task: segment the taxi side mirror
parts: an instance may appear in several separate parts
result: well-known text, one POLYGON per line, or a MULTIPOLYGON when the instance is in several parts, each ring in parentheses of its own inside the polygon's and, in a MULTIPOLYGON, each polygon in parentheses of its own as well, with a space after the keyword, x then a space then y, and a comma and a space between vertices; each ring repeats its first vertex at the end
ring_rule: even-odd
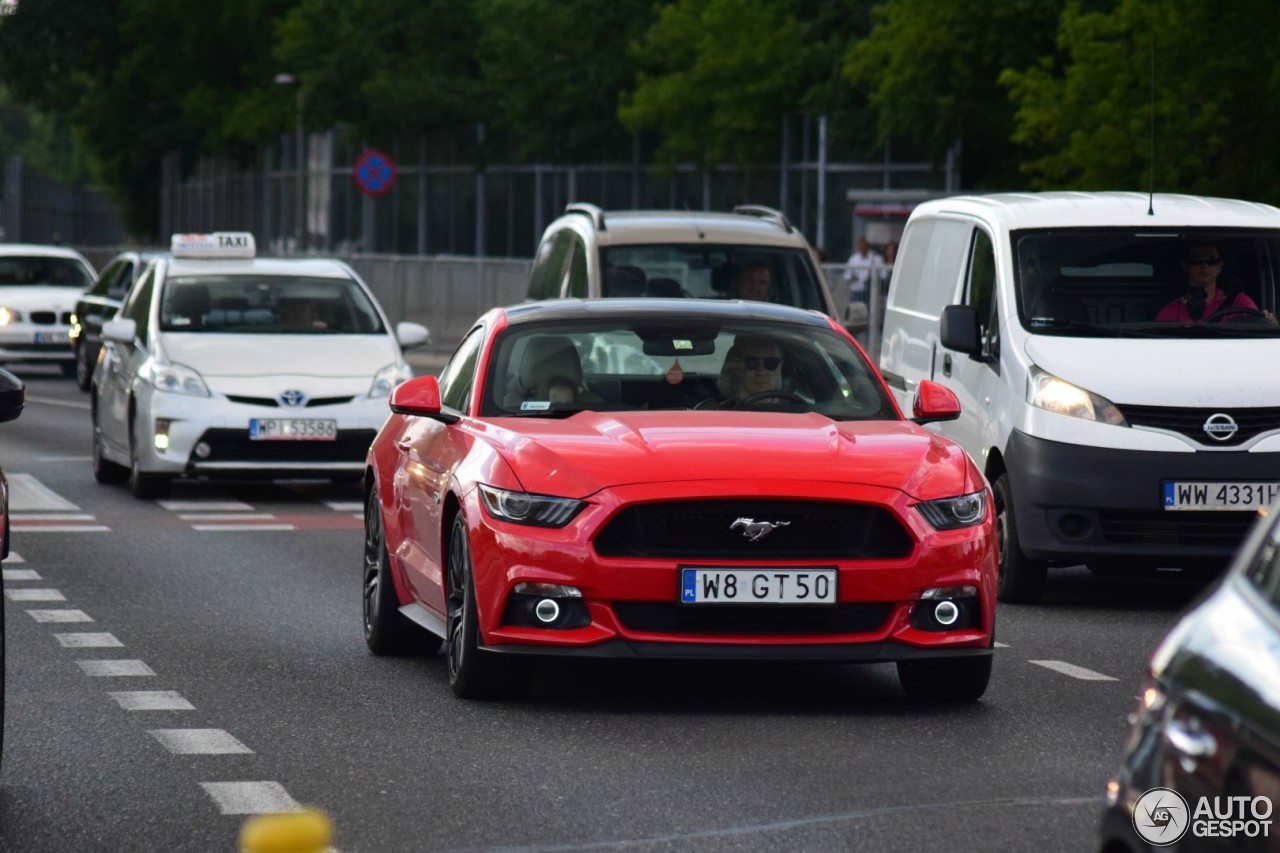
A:
POLYGON ((104 323, 102 329, 102 337, 107 340, 125 344, 131 344, 135 338, 137 333, 136 321, 132 319, 113 319, 104 323))

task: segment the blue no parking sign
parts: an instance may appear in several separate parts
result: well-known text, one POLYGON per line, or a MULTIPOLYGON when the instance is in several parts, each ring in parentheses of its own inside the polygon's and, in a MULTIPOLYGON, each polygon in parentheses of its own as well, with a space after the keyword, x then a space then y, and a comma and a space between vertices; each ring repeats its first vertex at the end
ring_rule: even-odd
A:
POLYGON ((395 179, 395 164, 387 155, 375 150, 367 150, 358 157, 353 166, 353 178, 363 193, 374 196, 383 194, 391 188, 395 179))

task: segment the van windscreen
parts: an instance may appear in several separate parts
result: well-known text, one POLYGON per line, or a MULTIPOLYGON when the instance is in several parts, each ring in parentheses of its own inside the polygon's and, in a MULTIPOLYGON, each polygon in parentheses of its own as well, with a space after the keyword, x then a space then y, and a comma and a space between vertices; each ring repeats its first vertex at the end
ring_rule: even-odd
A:
POLYGON ((1137 336, 1180 337, 1280 335, 1276 322, 1277 275, 1280 264, 1280 231, 1204 229, 1188 230, 1109 228, 1078 228, 1013 232, 1012 237, 1019 318, 1024 327, 1039 334, 1082 336, 1137 336))

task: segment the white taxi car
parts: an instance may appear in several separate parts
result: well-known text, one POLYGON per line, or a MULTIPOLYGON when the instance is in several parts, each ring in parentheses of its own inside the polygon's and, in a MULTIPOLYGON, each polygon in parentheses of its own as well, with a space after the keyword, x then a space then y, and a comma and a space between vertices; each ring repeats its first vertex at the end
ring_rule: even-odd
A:
POLYGON ((75 366, 69 340, 71 315, 79 295, 93 284, 96 273, 85 257, 74 250, 59 246, 28 244, 0 244, 0 362, 29 362, 58 364, 65 376, 74 375, 75 366))
POLYGON ((316 477, 338 479, 359 477, 370 442, 387 416, 390 390, 412 375, 401 350, 428 341, 428 330, 418 323, 400 322, 394 330, 368 287, 348 265, 332 259, 273 259, 257 257, 254 237, 242 232, 173 236, 170 257, 155 260, 129 291, 115 318, 103 325, 104 348, 91 381, 92 465, 98 483, 128 482, 136 497, 164 497, 177 477, 243 478, 316 477))

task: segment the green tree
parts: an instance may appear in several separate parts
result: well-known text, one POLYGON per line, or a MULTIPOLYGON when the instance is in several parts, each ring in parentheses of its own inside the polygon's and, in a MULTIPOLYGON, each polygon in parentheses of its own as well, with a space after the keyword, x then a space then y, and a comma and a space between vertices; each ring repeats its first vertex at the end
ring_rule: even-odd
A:
POLYGON ((643 34, 655 18, 652 0, 614 0, 606 4, 591 0, 478 0, 476 6, 481 32, 477 52, 489 119, 494 127, 510 135, 516 157, 557 162, 590 162, 609 157, 630 156, 629 136, 617 119, 620 93, 633 85, 638 63, 628 52, 628 45, 643 34))
POLYGON ((1047 60, 1023 72, 1008 72, 1003 78, 1017 107, 1015 140, 1030 154, 1022 169, 1035 186, 1089 189, 1154 189, 1277 201, 1280 197, 1280 176, 1274 143, 1280 130, 1280 66, 1274 58, 1280 23, 1272 0, 1245 0, 1227 7, 1201 0, 1122 0, 1112 11, 1090 11, 1076 1, 1066 7, 1059 43, 1063 60, 1059 68, 1047 60))
POLYGON ((661 7, 657 21, 631 48, 641 68, 634 89, 624 96, 618 114, 624 125, 633 130, 656 130, 660 136, 656 157, 668 165, 688 159, 705 165, 725 160, 745 165, 770 160, 778 148, 781 116, 797 106, 804 92, 804 30, 788 5, 768 0, 680 0, 661 7))
POLYGON ((999 80, 1003 70, 1027 68, 1053 52, 1062 0, 991 0, 985 3, 957 3, 952 0, 887 0, 875 10, 876 23, 869 36, 850 48, 843 71, 854 85, 867 86, 871 105, 877 114, 880 139, 905 139, 936 163, 941 163, 952 146, 959 141, 964 184, 976 187, 1008 188, 1025 182, 1017 170, 1016 148, 1012 142, 1014 107, 999 80))

